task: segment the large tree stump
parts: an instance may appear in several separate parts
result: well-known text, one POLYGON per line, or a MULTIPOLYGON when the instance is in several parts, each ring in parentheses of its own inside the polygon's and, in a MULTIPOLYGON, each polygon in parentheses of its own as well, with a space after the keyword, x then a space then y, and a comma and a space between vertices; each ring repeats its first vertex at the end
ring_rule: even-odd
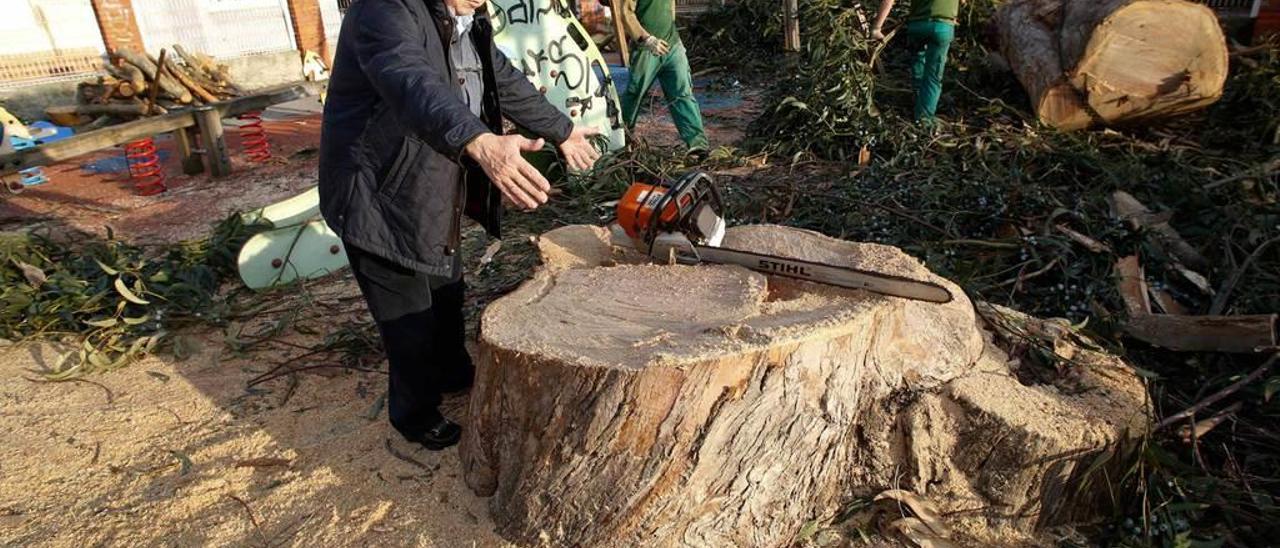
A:
POLYGON ((1228 70, 1227 44, 1214 12, 1202 4, 1180 0, 1013 0, 1002 5, 996 17, 1003 52, 1032 101, 1032 105, 1042 122, 1064 129, 1079 129, 1095 124, 1114 124, 1164 118, 1209 106, 1221 96, 1228 70))
POLYGON ((608 231, 575 225, 554 231, 541 238, 544 266, 528 283, 489 306, 482 317, 480 364, 461 450, 467 483, 481 496, 492 496, 491 510, 501 533, 515 542, 575 546, 784 546, 808 521, 832 515, 853 499, 903 485, 929 497, 946 510, 984 508, 958 522, 960 534, 980 540, 1020 533, 1075 517, 1098 491, 1072 489, 1092 466, 1119 456, 1146 427, 1145 389, 1129 369, 1113 358, 1091 358, 1067 376, 1074 391, 1021 379, 962 291, 893 247, 839 241, 812 232, 776 226, 737 227, 729 231, 724 245, 809 260, 866 267, 945 284, 957 298, 945 305, 905 300, 758 274, 738 267, 635 264, 637 259, 612 247, 608 231))

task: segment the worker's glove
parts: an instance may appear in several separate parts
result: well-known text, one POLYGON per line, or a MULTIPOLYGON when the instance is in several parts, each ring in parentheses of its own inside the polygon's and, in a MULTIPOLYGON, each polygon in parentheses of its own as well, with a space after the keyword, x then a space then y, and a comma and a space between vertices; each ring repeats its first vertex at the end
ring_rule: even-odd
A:
POLYGON ((655 55, 660 56, 666 55, 670 50, 670 45, 665 41, 657 38, 656 36, 649 35, 640 41, 640 46, 644 49, 655 55))

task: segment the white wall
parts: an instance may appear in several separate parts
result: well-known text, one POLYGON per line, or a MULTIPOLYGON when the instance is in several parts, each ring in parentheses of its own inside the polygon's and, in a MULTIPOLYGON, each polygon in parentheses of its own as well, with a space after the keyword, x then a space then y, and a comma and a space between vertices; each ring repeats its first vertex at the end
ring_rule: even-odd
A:
POLYGON ((288 15, 287 0, 132 0, 145 47, 152 55, 175 44, 222 59, 256 54, 295 50, 292 24, 288 15))
POLYGON ((100 53, 104 51, 101 37, 90 0, 0 0, 0 55, 75 49, 93 49, 100 53))

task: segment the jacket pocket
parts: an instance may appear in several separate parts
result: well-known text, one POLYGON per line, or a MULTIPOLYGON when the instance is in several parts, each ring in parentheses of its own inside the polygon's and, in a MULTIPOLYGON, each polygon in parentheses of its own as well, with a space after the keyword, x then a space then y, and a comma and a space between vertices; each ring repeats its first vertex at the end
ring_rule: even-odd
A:
POLYGON ((405 136, 399 147, 394 160, 387 171, 385 176, 377 183, 378 192, 384 196, 390 198, 395 196, 405 181, 413 172, 412 168, 419 158, 421 152, 422 142, 413 137, 405 136))

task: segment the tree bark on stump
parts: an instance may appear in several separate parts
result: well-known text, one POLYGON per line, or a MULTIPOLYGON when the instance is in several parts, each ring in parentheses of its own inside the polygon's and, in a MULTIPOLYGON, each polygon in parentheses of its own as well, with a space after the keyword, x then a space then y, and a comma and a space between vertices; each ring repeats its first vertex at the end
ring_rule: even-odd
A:
POLYGON ((996 16, 1003 53, 1028 94, 1041 121, 1062 129, 1080 129, 1096 124, 1121 124, 1165 118, 1209 106, 1221 96, 1228 70, 1228 48, 1215 13, 1202 4, 1180 0, 1013 0, 1002 5, 996 16))
MULTIPOLYGON (((478 495, 487 496, 500 533, 517 543, 583 546, 784 546, 810 521, 831 516, 852 501, 901 485, 926 495, 946 511, 985 508, 956 521, 958 534, 976 540, 1006 539, 1080 515, 1098 492, 1070 489, 1095 462, 1118 458, 1146 428, 1146 396, 1140 380, 1120 361, 1106 356, 1064 379, 1089 389, 1064 395, 1060 385, 1023 380, 962 291, 893 247, 838 241, 812 232, 773 225, 730 228, 725 246, 809 260, 867 268, 945 284, 957 298, 946 305, 911 301, 760 274, 732 266, 650 265, 612 245, 608 230, 574 225, 545 234, 539 242, 545 264, 530 281, 483 312, 479 364, 461 451, 466 481, 478 495)), ((1078 359, 1087 353, 1064 341, 1061 346, 1078 359)))

